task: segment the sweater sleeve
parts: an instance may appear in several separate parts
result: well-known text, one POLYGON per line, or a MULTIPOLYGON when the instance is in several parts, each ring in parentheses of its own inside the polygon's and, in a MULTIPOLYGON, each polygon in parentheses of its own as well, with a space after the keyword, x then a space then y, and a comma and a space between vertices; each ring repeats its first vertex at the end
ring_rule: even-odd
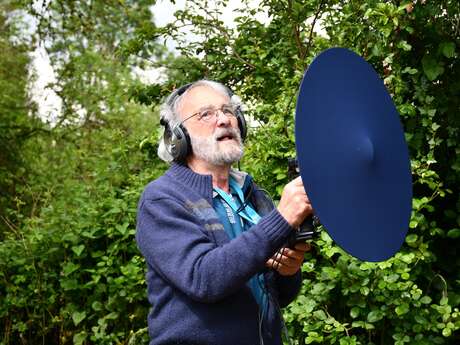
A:
POLYGON ((276 209, 261 218, 259 223, 246 232, 222 246, 217 246, 211 239, 201 222, 184 206, 174 200, 167 198, 152 200, 145 200, 141 203, 139 208, 136 238, 139 248, 149 264, 168 282, 194 300, 204 302, 215 302, 231 294, 241 287, 257 272, 264 268, 264 264, 285 241, 292 228, 276 209))

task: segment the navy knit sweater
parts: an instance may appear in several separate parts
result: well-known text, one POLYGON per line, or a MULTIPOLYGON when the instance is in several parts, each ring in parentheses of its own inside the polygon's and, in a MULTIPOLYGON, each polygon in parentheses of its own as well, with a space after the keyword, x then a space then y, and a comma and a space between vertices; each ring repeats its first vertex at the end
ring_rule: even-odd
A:
POLYGON ((180 344, 185 345, 256 345, 260 343, 260 332, 265 345, 281 345, 281 325, 277 305, 282 307, 290 303, 299 291, 301 281, 300 272, 291 277, 284 277, 273 271, 265 270, 265 263, 285 242, 292 229, 264 194, 253 183, 250 177, 243 190, 253 189, 251 201, 262 218, 259 223, 231 241, 212 206, 212 179, 210 175, 198 175, 184 165, 173 164, 165 174, 146 187, 139 203, 136 238, 139 248, 146 259, 148 270, 146 277, 148 288, 148 298, 153 307, 148 318, 149 332, 151 339, 150 345, 180 344), (269 304, 259 331, 259 307, 246 283, 255 273, 266 271, 264 276, 269 297, 269 304))

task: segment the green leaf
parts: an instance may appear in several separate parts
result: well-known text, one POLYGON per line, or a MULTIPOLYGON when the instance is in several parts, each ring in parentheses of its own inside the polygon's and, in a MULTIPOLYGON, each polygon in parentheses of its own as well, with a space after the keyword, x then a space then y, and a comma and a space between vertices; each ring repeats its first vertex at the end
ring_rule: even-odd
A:
POLYGON ((400 275, 395 273, 391 273, 393 274, 390 274, 386 277, 385 278, 387 282, 391 283, 395 283, 400 277, 400 275))
POLYGON ((356 307, 353 307, 350 311, 350 316, 353 318, 357 318, 359 316, 360 312, 360 308, 356 307))
POLYGON ((375 56, 380 56, 382 52, 382 51, 379 45, 378 44, 374 44, 372 47, 372 54, 375 56))
POLYGON ((445 337, 450 337, 452 333, 452 330, 449 328, 444 328, 442 331, 442 335, 445 337))
POLYGON ((323 340, 323 336, 316 332, 308 332, 308 335, 305 341, 306 344, 310 344, 314 342, 321 343, 323 340))
POLYGON ((431 117, 433 117, 436 113, 437 110, 435 109, 429 109, 428 111, 427 109, 427 114, 431 117))
POLYGON ((452 229, 448 231, 447 236, 447 237, 452 238, 459 238, 460 236, 460 229, 456 228, 457 229, 452 229))
POLYGON ((313 289, 311 291, 312 294, 317 295, 322 295, 324 292, 326 288, 326 284, 320 282, 313 285, 313 289))
POLYGON ((401 72, 404 73, 409 73, 407 74, 413 75, 417 73, 418 71, 417 69, 409 67, 407 67, 401 72))
POLYGON ((87 337, 87 335, 85 331, 81 331, 83 332, 78 333, 73 336, 73 344, 76 345, 82 345, 86 339, 87 337))
POLYGON ((398 48, 400 48, 405 51, 410 51, 412 48, 412 46, 404 40, 401 40, 397 45, 398 48))
POLYGON ((455 43, 453 42, 444 42, 440 44, 440 50, 445 57, 449 58, 453 58, 455 55, 455 43))
POLYGON ((426 304, 430 304, 432 301, 431 297, 427 296, 423 296, 420 300, 421 303, 426 304))
POLYGON ((414 32, 414 28, 410 27, 411 26, 407 26, 404 28, 408 33, 412 34, 414 32))
POLYGON ((401 305, 396 307, 395 310, 396 314, 399 316, 405 314, 409 311, 409 307, 408 304, 405 303, 401 305))
POLYGON ((373 323, 378 321, 382 319, 384 315, 382 311, 378 310, 374 310, 376 311, 372 311, 368 314, 367 319, 368 322, 373 323))
POLYGON ((440 301, 440 305, 443 306, 447 305, 448 303, 448 298, 446 297, 442 297, 440 301))
POLYGON ((103 306, 103 304, 101 302, 97 301, 96 301, 92 303, 92 309, 96 311, 98 311, 102 310, 103 306))
POLYGON ((77 280, 75 279, 61 279, 60 282, 61 287, 66 291, 69 290, 75 290, 79 288, 79 285, 77 280))
POLYGON ((85 248, 86 247, 82 244, 83 245, 74 246, 72 247, 72 251, 78 256, 80 256, 84 250, 85 248))
POLYGON ((410 234, 406 237, 406 241, 408 244, 412 244, 415 243, 418 239, 418 235, 416 234, 410 234))
POLYGON ((64 265, 63 270, 64 275, 68 276, 69 275, 80 268, 80 265, 74 264, 73 262, 69 262, 64 265))
MULTIPOLYGON (((405 254, 402 254, 401 256, 401 260, 406 263, 412 263, 416 258, 414 253, 409 253, 405 254)), ((390 279, 393 278, 392 276, 390 279)))
POLYGON ((422 66, 425 74, 430 81, 434 80, 440 75, 444 72, 444 68, 440 65, 439 65, 437 60, 435 60, 432 56, 426 55, 422 58, 422 66))
POLYGON ((115 227, 116 229, 120 234, 125 235, 127 232, 127 228, 128 230, 129 223, 126 222, 122 224, 116 224, 115 227))
POLYGON ((72 314, 72 319, 75 325, 76 326, 82 322, 86 317, 86 312, 84 311, 81 312, 75 311, 72 314))
POLYGON ((423 325, 427 323, 427 320, 423 317, 417 314, 414 318, 416 322, 423 325))
POLYGON ((113 320, 118 318, 119 314, 116 312, 112 312, 108 314, 104 317, 107 319, 111 319, 113 320))
POLYGON ((327 316, 323 310, 318 310, 313 313, 314 317, 320 320, 326 320, 327 318, 327 316))
POLYGON ((367 296, 369 294, 370 290, 367 286, 363 286, 365 287, 362 287, 358 290, 360 291, 362 295, 367 296))

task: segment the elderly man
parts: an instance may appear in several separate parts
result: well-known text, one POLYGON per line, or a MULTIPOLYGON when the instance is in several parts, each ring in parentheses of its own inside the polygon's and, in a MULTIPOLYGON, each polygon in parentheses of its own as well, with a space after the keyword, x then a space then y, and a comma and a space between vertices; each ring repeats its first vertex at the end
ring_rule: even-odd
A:
POLYGON ((246 126, 238 97, 222 84, 206 80, 201 80, 177 89, 168 97, 161 110, 161 123, 166 127, 159 149, 159 156, 172 164, 167 172, 146 187, 139 204, 136 240, 148 266, 147 280, 149 301, 153 306, 148 319, 151 345, 181 344, 186 345, 282 345, 280 308, 290 303, 299 291, 301 282, 300 268, 308 245, 303 243, 291 248, 283 248, 289 236, 312 211, 300 177, 285 186, 279 203, 276 208, 263 191, 257 187, 249 175, 230 167, 243 156, 243 141, 246 134, 246 126))

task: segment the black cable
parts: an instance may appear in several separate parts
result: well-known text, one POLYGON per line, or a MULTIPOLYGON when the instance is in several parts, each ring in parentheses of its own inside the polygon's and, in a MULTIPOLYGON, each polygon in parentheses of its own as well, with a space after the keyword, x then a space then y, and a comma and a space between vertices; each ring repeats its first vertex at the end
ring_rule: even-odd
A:
POLYGON ((236 213, 239 215, 240 212, 246 208, 246 207, 249 203, 251 197, 253 193, 254 187, 252 182, 249 186, 249 191, 245 197, 245 200, 244 200, 242 205, 236 210, 236 213))
MULTIPOLYGON (((240 216, 240 212, 244 210, 249 203, 251 197, 253 193, 254 187, 253 183, 252 182, 249 186, 250 188, 249 192, 245 194, 247 194, 244 199, 245 199, 242 204, 235 212, 242 220, 243 218, 243 222, 249 222, 245 218, 240 216)), ((259 345, 264 345, 263 334, 262 330, 263 324, 265 307, 259 305, 258 322, 259 345)), ((262 289, 263 294, 268 296, 267 297, 266 299, 268 304, 268 299, 269 297, 267 291, 262 288, 260 283, 259 276, 261 274, 256 274, 256 279, 257 283, 262 289)), ((238 168, 240 171, 240 163, 238 160, 238 168)), ((267 303, 267 307, 268 309, 268 305, 267 303)))
MULTIPOLYGON (((281 325, 282 331, 288 343, 288 345, 292 345, 292 342, 289 336, 289 335, 286 324, 284 320, 284 317, 278 302, 275 298, 275 297, 271 295, 268 289, 268 284, 266 279, 264 279, 264 284, 260 284, 259 275, 257 278, 257 282, 259 286, 267 297, 266 302, 266 306, 265 310, 269 311, 268 310, 270 304, 269 301, 271 300, 280 318, 281 325)), ((259 328, 259 333, 261 329, 261 323, 260 321, 259 328)))
MULTIPOLYGON (((269 300, 270 298, 268 290, 261 284, 260 279, 260 274, 257 274, 256 279, 257 283, 263 292, 264 300, 263 302, 264 304, 261 309, 259 315, 259 326, 258 324, 259 330, 260 344, 263 345, 263 328, 262 330, 263 325, 263 321, 265 316, 265 312, 268 311, 269 305, 269 300)), ((265 284, 265 282, 264 276, 262 272, 262 278, 265 284)))

